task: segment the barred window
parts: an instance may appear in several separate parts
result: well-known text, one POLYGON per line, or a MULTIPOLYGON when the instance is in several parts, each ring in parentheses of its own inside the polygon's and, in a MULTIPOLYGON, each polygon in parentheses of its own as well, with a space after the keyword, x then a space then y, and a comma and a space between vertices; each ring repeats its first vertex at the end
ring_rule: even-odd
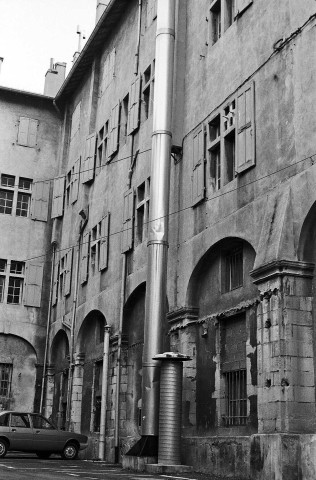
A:
POLYGON ((12 364, 6 363, 1 363, 0 366, 0 397, 3 397, 8 398, 10 394, 11 385, 12 373, 12 368, 13 368, 12 364))
POLYGON ((225 380, 226 414, 225 418, 226 422, 226 426, 235 426, 246 425, 247 417, 247 396, 246 369, 232 371, 224 373, 225 380))

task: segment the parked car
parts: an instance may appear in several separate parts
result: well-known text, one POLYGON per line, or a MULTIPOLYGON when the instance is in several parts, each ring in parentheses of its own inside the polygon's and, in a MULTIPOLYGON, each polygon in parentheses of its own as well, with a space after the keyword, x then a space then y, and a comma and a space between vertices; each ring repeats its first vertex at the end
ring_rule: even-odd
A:
POLYGON ((77 457, 79 450, 87 448, 88 440, 87 436, 72 432, 59 430, 54 424, 39 413, 32 413, 5 411, 0 413, 0 458, 4 457, 8 451, 15 451, 32 452, 36 453, 39 458, 48 458, 53 453, 59 453, 65 460, 72 460, 77 457))

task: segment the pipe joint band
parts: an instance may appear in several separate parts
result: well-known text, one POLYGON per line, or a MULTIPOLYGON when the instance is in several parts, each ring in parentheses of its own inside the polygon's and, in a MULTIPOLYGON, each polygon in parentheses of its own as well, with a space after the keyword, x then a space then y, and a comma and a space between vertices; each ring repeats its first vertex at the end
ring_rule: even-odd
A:
POLYGON ((172 132, 167 130, 157 130, 152 133, 152 137, 156 135, 170 135, 168 136, 172 137, 172 132))
POLYGON ((148 240, 147 246, 154 245, 161 245, 169 247, 169 243, 165 240, 150 240, 149 242, 148 240))
POLYGON ((167 34, 172 36, 175 37, 175 29, 169 28, 161 28, 157 30, 156 37, 158 37, 160 35, 167 34))

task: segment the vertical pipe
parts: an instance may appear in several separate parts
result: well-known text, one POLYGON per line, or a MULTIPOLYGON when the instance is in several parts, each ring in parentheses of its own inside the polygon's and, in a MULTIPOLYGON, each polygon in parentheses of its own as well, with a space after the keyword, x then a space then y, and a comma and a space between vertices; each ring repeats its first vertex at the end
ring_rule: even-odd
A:
POLYGON ((141 31, 141 22, 142 4, 142 0, 139 0, 138 3, 138 20, 137 39, 137 43, 135 57, 135 63, 134 74, 136 75, 138 74, 139 62, 140 41, 141 31))
POLYGON ((108 365, 109 353, 109 349, 110 327, 107 325, 105 325, 104 330, 104 344, 103 359, 102 380, 101 403, 100 427, 99 448, 99 459, 104 461, 105 455, 105 443, 106 421, 107 394, 108 365))
POLYGON ((44 359, 43 372, 41 388, 40 407, 40 412, 43 413, 43 405, 45 385, 46 371, 46 366, 48 353, 49 335, 51 317, 52 303, 53 283, 55 263, 56 248, 56 244, 53 243, 52 266, 51 270, 50 287, 49 300, 47 320, 46 333, 45 349, 44 354, 44 359))
POLYGON ((142 435, 158 436, 159 390, 159 362, 152 358, 162 351, 162 327, 166 313, 166 292, 168 237, 169 191, 170 173, 172 106, 175 30, 175 0, 158 0, 157 17, 155 87, 153 122, 151 179, 152 185, 149 225, 148 258, 148 269, 146 293, 146 307, 144 333, 143 372, 143 378, 142 397, 143 401, 142 414, 142 435))
POLYGON ((96 368, 96 363, 94 363, 93 366, 92 386, 91 389, 92 392, 91 397, 91 408, 90 427, 90 432, 92 432, 94 431, 95 413, 95 388, 96 368))

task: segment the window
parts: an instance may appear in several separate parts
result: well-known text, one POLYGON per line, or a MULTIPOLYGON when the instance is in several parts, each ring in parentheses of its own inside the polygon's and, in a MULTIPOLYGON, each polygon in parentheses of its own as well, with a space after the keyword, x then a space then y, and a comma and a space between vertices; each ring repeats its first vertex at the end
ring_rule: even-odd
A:
POLYGON ((12 260, 10 264, 9 277, 8 283, 7 304, 20 304, 22 301, 23 285, 24 281, 25 265, 26 263, 12 260))
POLYGON ((27 178, 20 177, 17 185, 15 182, 15 177, 10 175, 2 174, 1 177, 0 202, 0 213, 7 214, 12 214, 15 208, 16 216, 28 217, 30 213, 31 193, 32 187, 32 180, 27 178))
POLYGON ((104 63, 102 79, 101 86, 101 95, 103 95, 111 83, 115 75, 115 64, 116 52, 114 48, 108 55, 104 63))
POLYGON ((136 192, 136 200, 135 211, 136 215, 135 234, 136 245, 142 243, 144 239, 148 237, 149 208, 150 188, 150 177, 147 180, 137 187, 136 192))
POLYGON ((210 44, 213 45, 221 38, 224 33, 244 11, 248 6, 252 4, 253 0, 212 0, 210 7, 210 44))
POLYGON ((108 156, 107 148, 109 129, 109 121, 107 121, 102 127, 99 131, 97 138, 97 153, 95 171, 97 176, 101 170, 102 167, 106 164, 107 160, 107 154, 108 156))
POLYGON ((152 113, 152 108, 154 93, 154 78, 155 62, 153 62, 145 71, 143 75, 142 102, 142 120, 145 121, 152 113))
POLYGON ((11 421, 10 426, 13 427, 26 428, 30 428, 30 423, 28 417, 28 415, 24 414, 20 414, 12 413, 11 416, 11 421))
POLYGON ((66 206, 69 206, 70 204, 71 195, 72 179, 72 174, 71 170, 67 173, 66 180, 66 206))
POLYGON ((223 283, 223 293, 231 291, 242 286, 243 284, 243 252, 242 247, 238 246, 230 251, 223 254, 223 265, 222 274, 224 282, 223 283))
POLYGON ((38 124, 39 124, 38 120, 25 117, 20 117, 18 127, 18 134, 17 143, 22 146, 32 147, 36 147, 37 143, 37 138, 38 124))
POLYGON ((59 297, 60 299, 63 298, 65 289, 65 284, 66 270, 67 262, 66 255, 65 255, 61 258, 59 266, 59 278, 58 282, 59 288, 59 297))
POLYGON ((0 398, 1 396, 0 401, 4 399, 8 399, 10 395, 11 385, 12 373, 13 365, 9 363, 0 363, 0 398))
POLYGON ((120 127, 120 131, 119 135, 120 139, 120 144, 123 145, 125 144, 127 140, 128 126, 128 122, 129 102, 129 95, 127 94, 123 100, 121 104, 121 112, 120 127))
POLYGON ((5 283, 5 276, 1 275, 0 276, 0 303, 2 303, 4 299, 5 283))
POLYGON ((70 140, 72 140, 75 136, 78 131, 79 133, 80 125, 81 106, 81 102, 79 102, 73 112, 72 116, 71 127, 70 140))
POLYGON ((31 415, 32 420, 33 428, 37 429, 54 430, 56 430, 55 429, 51 423, 43 417, 40 415, 31 415))
POLYGON ((221 0, 216 0, 212 3, 210 11, 211 23, 211 43, 213 44, 217 42, 221 36, 221 0))
POLYGON ((100 248, 100 223, 98 223, 98 225, 93 228, 91 232, 90 251, 90 262, 92 274, 94 274, 99 270, 100 248))
POLYGON ((255 165, 255 142, 254 119, 254 84, 244 87, 238 91, 236 97, 232 97, 228 102, 213 115, 207 125, 207 147, 209 163, 211 183, 214 190, 218 190, 232 181, 238 174, 255 165))
POLYGON ((235 426, 246 425, 247 421, 247 372, 246 341, 247 337, 246 326, 246 318, 244 313, 230 317, 220 322, 220 349, 221 387, 223 391, 224 404, 222 406, 222 417, 225 426, 235 426))

